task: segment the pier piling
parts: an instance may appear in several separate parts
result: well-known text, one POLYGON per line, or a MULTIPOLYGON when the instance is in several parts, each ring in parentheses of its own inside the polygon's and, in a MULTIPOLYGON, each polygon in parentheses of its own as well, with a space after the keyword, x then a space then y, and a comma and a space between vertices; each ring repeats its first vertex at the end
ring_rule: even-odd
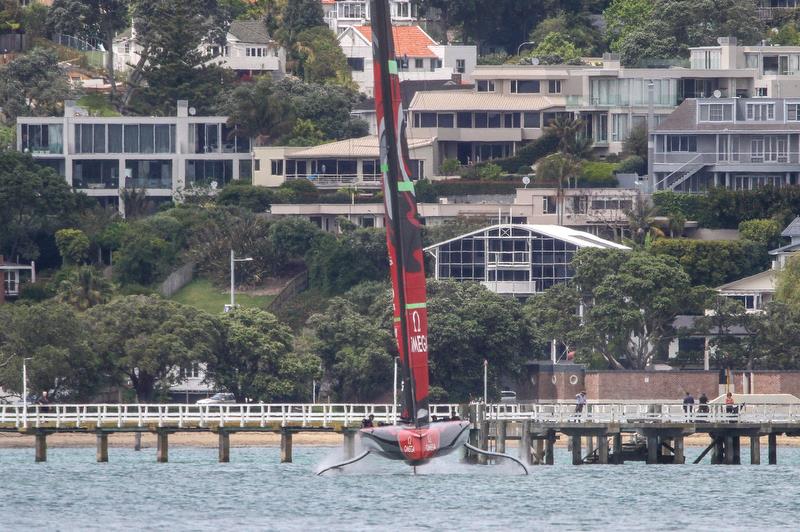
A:
POLYGON ((556 437, 554 431, 548 431, 548 435, 545 444, 545 465, 554 465, 554 445, 556 437))
POLYGON ((579 465, 583 463, 582 450, 582 439, 580 435, 571 436, 572 456, 572 465, 579 465))
POLYGON ((750 461, 752 465, 760 465, 760 437, 757 433, 756 435, 750 435, 750 461))
POLYGON ((622 450, 622 433, 615 433, 613 436, 613 464, 619 465, 623 463, 622 450))
POLYGON ((544 451, 545 444, 545 440, 539 438, 535 440, 535 465, 545 465, 545 449, 544 451))
POLYGON ((280 463, 292 463, 292 432, 288 430, 284 429, 281 432, 280 457, 280 463))
POLYGON ((674 464, 685 464, 684 443, 684 435, 677 435, 674 440, 674 464))
POLYGON ((647 434, 647 464, 658 464, 658 459, 660 454, 659 437, 655 434, 647 434))
POLYGON ((100 463, 108 462, 108 434, 104 432, 97 432, 96 437, 96 461, 100 463))
POLYGON ((769 465, 777 465, 777 433, 770 433, 768 436, 768 455, 769 465))
POLYGON ((518 451, 518 458, 526 464, 530 464, 530 451, 531 445, 530 422, 526 420, 522 422, 518 451))
POLYGON ((157 463, 168 463, 168 438, 169 432, 161 430, 157 432, 157 463))
POLYGON ((726 465, 730 465, 734 463, 734 456, 733 441, 734 439, 732 435, 728 434, 725 438, 724 460, 726 465))
POLYGON ((224 430, 220 430, 218 434, 218 457, 220 463, 226 463, 230 462, 230 433, 224 430))
POLYGON ((598 462, 601 464, 608 464, 609 451, 608 440, 607 435, 598 435, 598 462))
POLYGON ((47 434, 44 432, 37 432, 35 435, 35 462, 45 462, 47 458, 47 444, 46 440, 47 434))
POLYGON ((343 432, 343 439, 344 459, 347 460, 351 459, 355 457, 355 438, 356 434, 355 431, 347 431, 347 430, 343 432))
POLYGON ((506 421, 496 421, 496 431, 495 448, 496 452, 501 453, 505 453, 506 449, 507 425, 506 421))

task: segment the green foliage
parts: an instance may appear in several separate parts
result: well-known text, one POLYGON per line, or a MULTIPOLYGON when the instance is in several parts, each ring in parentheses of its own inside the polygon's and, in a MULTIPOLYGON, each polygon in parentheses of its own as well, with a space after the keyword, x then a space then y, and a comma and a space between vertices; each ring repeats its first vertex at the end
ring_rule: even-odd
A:
POLYGON ((655 8, 654 3, 650 0, 612 0, 609 6, 603 13, 603 17, 605 21, 607 34, 611 41, 611 49, 618 50, 620 46, 620 41, 637 28, 640 28, 653 18, 652 17, 655 8))
POLYGON ((650 251, 656 255, 669 255, 677 260, 689 276, 693 285, 702 285, 714 287, 763 271, 769 267, 769 257, 763 244, 746 240, 738 241, 707 241, 676 239, 658 239, 651 243, 650 251))
POLYGON ((441 167, 441 171, 442 175, 447 176, 453 176, 457 174, 461 167, 460 162, 456 159, 447 159, 443 161, 441 167))
POLYGON ((41 302, 51 298, 54 296, 53 291, 48 287, 46 283, 40 282, 34 283, 26 283, 21 286, 19 298, 20 301, 27 301, 35 303, 41 302))
POLYGON ((257 137, 257 143, 261 145, 268 144, 291 131, 293 120, 293 112, 292 107, 283 94, 276 91, 270 76, 262 76, 257 79, 255 83, 237 85, 233 90, 223 95, 220 105, 220 111, 229 117, 228 125, 238 127, 243 135, 250 137, 257 137))
POLYGON ((120 249, 114 256, 114 270, 115 278, 122 284, 129 284, 150 285, 167 273, 164 258, 168 248, 167 242, 157 236, 150 234, 145 234, 135 231, 131 231, 126 234, 120 249))
POLYGON ((240 184, 234 182, 223 188, 216 196, 216 201, 218 205, 238 207, 249 210, 256 213, 265 212, 273 202, 274 196, 273 190, 267 187, 248 185, 250 184, 240 184))
POLYGON ((14 123, 19 116, 60 116, 63 112, 63 101, 73 96, 73 91, 59 65, 57 55, 51 51, 39 48, 35 48, 26 54, 19 56, 8 64, 0 67, 0 108, 9 124, 14 123))
POLYGON ((311 286, 319 289, 329 295, 341 294, 363 281, 384 281, 388 275, 388 253, 385 232, 381 229, 358 229, 335 237, 325 233, 315 240, 306 258, 311 286))
POLYGON ((72 192, 66 181, 49 168, 42 167, 36 164, 30 155, 9 151, 0 153, 0 237, 0 254, 10 257, 19 256, 26 260, 36 260, 39 256, 43 242, 42 235, 52 235, 56 230, 69 224, 78 207, 77 195, 72 192))
POLYGON ((632 129, 629 135, 625 140, 623 146, 623 154, 627 156, 637 156, 646 162, 648 157, 648 134, 646 125, 641 125, 632 129))
POLYGON ((789 22, 781 26, 776 31, 773 29, 769 36, 771 44, 783 46, 795 46, 800 45, 800 32, 799 32, 796 24, 789 22))
POLYGON ((163 391, 180 379, 175 368, 186 367, 195 362, 211 360, 220 345, 219 325, 211 316, 201 311, 166 300, 143 296, 128 296, 118 298, 107 304, 94 307, 85 313, 90 327, 90 334, 80 333, 90 339, 92 350, 101 357, 103 366, 117 383, 130 381, 140 402, 152 402, 159 391, 163 391))
POLYGON ((78 229, 61 229, 55 233, 56 244, 63 259, 64 265, 75 265, 83 263, 86 260, 90 245, 89 239, 84 232, 78 229))
POLYGON ((79 268, 70 270, 65 278, 57 286, 57 297, 59 301, 66 303, 80 311, 84 311, 92 307, 109 302, 113 293, 113 285, 103 277, 102 273, 89 266, 83 266, 79 268))
POLYGON ((488 163, 477 168, 477 175, 480 180, 485 181, 490 181, 499 179, 502 175, 502 168, 494 163, 488 163))
POLYGON ((294 179, 285 181, 278 189, 278 196, 282 203, 313 203, 319 198, 320 194, 319 190, 310 180, 302 179, 294 179))
POLYGON ((482 55, 477 58, 477 65, 501 65, 506 63, 510 56, 505 52, 498 52, 496 53, 482 55))
POLYGON ((497 164, 503 168, 506 172, 513 172, 522 166, 531 166, 541 158, 554 152, 558 149, 559 139, 552 135, 545 135, 523 146, 517 150, 515 155, 507 158, 494 160, 493 163, 497 164))
POLYGON ((320 359, 315 355, 300 355, 292 351, 293 338, 290 329, 276 320, 275 316, 263 310, 251 308, 239 308, 221 317, 223 348, 213 354, 207 365, 208 376, 220 387, 234 394, 240 403, 247 400, 269 402, 300 402, 307 399, 307 391, 313 378, 318 378, 320 359))
POLYGON ((708 216, 704 213, 706 206, 706 201, 703 196, 694 194, 687 194, 670 191, 660 191, 653 194, 652 198, 654 205, 658 208, 659 212, 667 213, 681 213, 686 219, 695 221, 706 220, 708 216))
POLYGON ((593 57, 600 56, 607 48, 602 34, 593 24, 586 12, 569 11, 563 10, 541 21, 530 35, 529 40, 536 43, 542 43, 550 33, 560 33, 577 49, 593 57))
POLYGON ((618 182, 615 174, 620 166, 616 163, 597 161, 582 161, 580 168, 580 175, 578 179, 579 186, 590 187, 613 187, 617 186, 618 182))
POLYGON ((415 191, 418 202, 437 202, 439 197, 457 196, 481 194, 514 194, 517 188, 520 188, 521 184, 518 180, 510 181, 482 181, 461 179, 435 181, 421 180, 415 184, 415 191))
POLYGON ((295 43, 295 50, 298 61, 297 70, 303 80, 309 83, 334 84, 352 86, 350 72, 346 58, 339 44, 336 36, 326 24, 307 29, 298 34, 295 43))
POLYGON ((314 243, 321 235, 321 230, 314 224, 305 218, 295 217, 282 218, 274 222, 269 229, 269 237, 275 249, 286 256, 287 260, 301 260, 313 247, 314 243))
POLYGON ((20 4, 14 0, 0 0, 0 33, 15 32, 23 28, 22 22, 23 16, 20 4))
POLYGON ((86 333, 88 325, 83 316, 67 305, 51 301, 36 304, 21 303, 0 306, 0 320, 4 325, 0 330, 0 388, 22 394, 22 357, 31 358, 27 361, 28 389, 33 393, 46 389, 59 400, 82 402, 89 401, 102 385, 103 372, 98 355, 88 344, 89 337, 86 333))
POLYGON ((796 255, 788 258, 784 268, 779 272, 777 277, 775 299, 779 302, 796 311, 800 311, 800 258, 796 255))
POLYGON ((5 151, 10 151, 16 149, 16 129, 13 127, 0 124, 0 152, 5 151))
POLYGON ((325 25, 324 16, 321 3, 315 0, 289 0, 283 7, 281 15, 281 24, 276 36, 288 50, 292 47, 301 33, 306 30, 325 25))
POLYGON ((569 36, 558 31, 554 31, 547 34, 534 50, 531 54, 538 58, 541 64, 548 65, 564 64, 577 65, 582 63, 582 50, 576 47, 571 41, 569 36))
POLYGON ((742 239, 757 243, 768 249, 773 249, 780 246, 782 226, 774 219, 755 219, 741 222, 738 229, 742 239))
POLYGON ((634 173, 638 175, 646 175, 648 169, 646 160, 637 155, 630 155, 621 161, 617 169, 617 173, 634 173))
POLYGON ((325 135, 310 119, 298 119, 295 123, 294 127, 285 142, 286 146, 315 146, 325 142, 325 135))
POLYGON ((423 246, 428 246, 486 227, 488 223, 487 219, 480 217, 469 218, 469 217, 460 216, 455 218, 446 220, 440 224, 423 226, 423 246))

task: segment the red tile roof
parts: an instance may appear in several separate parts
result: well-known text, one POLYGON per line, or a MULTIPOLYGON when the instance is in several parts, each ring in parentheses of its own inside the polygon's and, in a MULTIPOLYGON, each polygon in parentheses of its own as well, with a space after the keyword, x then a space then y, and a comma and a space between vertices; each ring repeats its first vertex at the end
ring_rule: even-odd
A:
MULTIPOLYGON (((435 46, 438 44, 418 26, 393 26, 393 34, 395 46, 395 52, 397 57, 422 58, 435 58, 437 57, 428 46, 435 46)), ((363 35, 369 43, 372 39, 372 34, 371 27, 367 26, 355 26, 353 29, 363 35)))

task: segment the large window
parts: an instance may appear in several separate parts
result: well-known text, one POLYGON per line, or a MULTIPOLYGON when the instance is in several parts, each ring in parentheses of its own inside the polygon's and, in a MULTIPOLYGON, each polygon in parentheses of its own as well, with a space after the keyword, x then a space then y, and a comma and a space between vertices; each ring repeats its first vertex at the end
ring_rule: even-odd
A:
POLYGON ((716 122, 733 121, 733 104, 729 103, 715 103, 711 104, 699 104, 699 120, 706 122, 716 122))
POLYGON ((233 169, 233 161, 229 160, 188 160, 186 170, 186 182, 187 186, 193 186, 204 187, 211 186, 215 182, 217 187, 221 187, 231 181, 233 169))
POLYGON ((477 90, 479 92, 495 92, 495 82, 492 80, 478 80, 476 84, 477 90))
POLYGON ((541 128, 540 116, 540 112, 524 112, 524 128, 541 128))
POLYGON ((119 131, 116 127, 112 132, 110 125, 109 132, 109 148, 113 145, 117 149, 121 142, 124 153, 141 153, 145 154, 162 153, 175 153, 175 126, 166 124, 125 124, 122 128, 122 140, 118 139, 119 131))
POLYGON ((59 124, 22 124, 21 128, 22 132, 22 147, 23 151, 35 153, 63 154, 63 126, 59 124))
POLYGON ((219 153, 220 149, 220 124, 214 123, 208 124, 204 123, 194 124, 194 128, 190 126, 189 133, 189 144, 194 146, 194 153, 219 153))
POLYGON ((458 112, 457 115, 457 127, 462 128, 473 128, 473 117, 472 113, 468 112, 458 112))
POLYGON ((627 140, 629 128, 628 121, 628 114, 614 113, 612 116, 612 141, 621 142, 627 140))
POLYGON ((511 80, 511 93, 540 93, 540 80, 511 80))
POLYGON ((562 91, 562 80, 548 80, 548 92, 551 94, 560 94, 562 91))
POLYGON ((707 70, 712 69, 721 69, 721 49, 707 49, 705 50, 692 50, 690 60, 692 69, 703 69, 707 70))
POLYGON ((763 121, 774 120, 775 116, 775 104, 770 102, 771 103, 746 103, 746 119, 754 121, 763 121))
POLYGON ((114 189, 118 188, 119 178, 119 162, 116 160, 73 160, 73 187, 77 189, 114 189))
POLYGON ((364 58, 355 57, 351 57, 346 59, 349 66, 352 71, 363 72, 365 63, 364 58))
POLYGON ((75 142, 75 153, 106 153, 106 124, 76 124, 74 128, 75 142))
POLYGON ((800 121, 800 103, 789 103, 786 107, 786 113, 787 121, 800 121))
POLYGON ((697 140, 695 135, 668 135, 666 143, 666 152, 697 152, 697 140))
POLYGON ((143 188, 149 188, 172 189, 172 163, 168 160, 125 160, 125 187, 138 189, 143 188))

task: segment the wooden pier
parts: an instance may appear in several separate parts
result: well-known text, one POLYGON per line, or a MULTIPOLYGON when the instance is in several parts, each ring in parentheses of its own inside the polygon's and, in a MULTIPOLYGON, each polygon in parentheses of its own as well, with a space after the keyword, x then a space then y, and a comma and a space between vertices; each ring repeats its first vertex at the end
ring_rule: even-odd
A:
MULTIPOLYGON (((509 442, 515 441, 519 458, 529 465, 553 465, 556 440, 567 441, 573 464, 621 464, 632 461, 643 461, 649 464, 685 464, 685 437, 697 434, 708 434, 710 443, 692 463, 742 464, 742 437, 749 443, 750 464, 761 464, 761 438, 767 439, 767 464, 777 464, 777 435, 800 436, 800 408, 788 405, 761 406, 741 405, 731 412, 723 405, 710 405, 704 410, 684 411, 680 404, 589 404, 584 412, 575 414, 573 404, 509 404, 433 405, 430 410, 435 419, 469 418, 472 424, 469 443, 486 450, 509 453, 509 442)), ((356 434, 362 420, 372 414, 376 423, 394 424, 398 410, 391 405, 362 404, 140 405, 96 404, 38 406, 0 405, 0 432, 34 435, 34 460, 39 463, 47 461, 47 436, 56 433, 94 434, 96 439, 96 461, 109 461, 108 436, 117 433, 151 433, 156 435, 156 461, 166 463, 169 459, 169 435, 179 432, 208 432, 217 434, 219 462, 231 461, 231 435, 247 432, 275 433, 280 435, 280 462, 291 462, 293 457, 293 435, 306 432, 332 432, 341 434, 345 457, 354 457, 356 450, 356 434)), ((486 463, 485 457, 477 457, 479 463, 486 463)))

